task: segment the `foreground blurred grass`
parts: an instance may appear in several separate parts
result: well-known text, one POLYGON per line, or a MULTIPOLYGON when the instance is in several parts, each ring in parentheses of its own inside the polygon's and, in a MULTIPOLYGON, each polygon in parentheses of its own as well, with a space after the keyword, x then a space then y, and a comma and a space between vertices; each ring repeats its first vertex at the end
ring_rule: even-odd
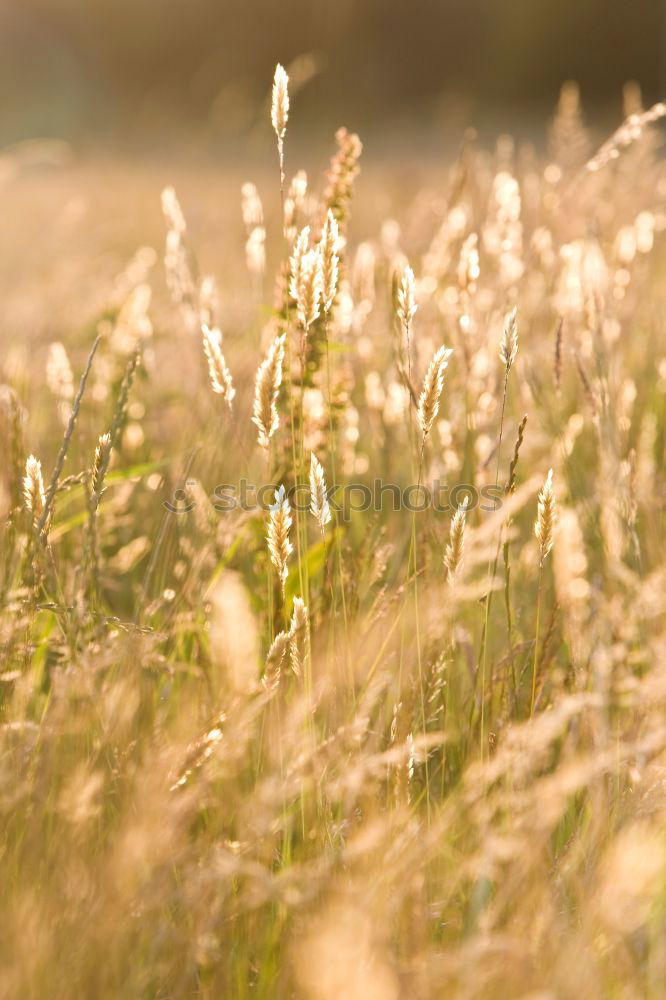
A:
POLYGON ((560 110, 546 161, 503 140, 492 154, 466 144, 457 160, 438 169, 370 165, 351 213, 313 178, 298 221, 318 234, 324 208, 334 204, 343 234, 340 283, 333 316, 312 325, 303 369, 301 332, 285 284, 276 163, 253 175, 264 201, 267 267, 247 256, 238 193, 246 175, 97 162, 48 172, 23 167, 5 176, 0 278, 3 304, 2 365, 0 767, 2 996, 399 998, 404 997, 659 997, 666 977, 664 807, 666 720, 663 523, 666 362, 664 355, 664 171, 651 129, 596 174, 584 171, 591 144, 570 91, 560 110), (265 512, 216 512, 211 499, 218 484, 306 481, 311 449, 331 482, 506 486, 522 414, 528 414, 511 493, 497 512, 468 511, 463 563, 452 584, 443 563, 453 511, 365 511, 320 531, 313 517, 295 516, 284 599, 267 553, 265 512), (443 343, 453 347, 438 419, 423 442, 408 399, 405 334, 395 316, 395 293, 407 254, 417 275, 410 363, 416 396, 432 354, 443 343), (48 487, 80 373, 97 334, 101 335, 46 532, 40 537, 22 497, 26 456, 40 457, 48 487), (195 300, 172 304, 164 280, 159 194, 168 181, 176 186, 188 224, 178 280, 214 273, 219 289, 217 316, 195 280, 195 300), (290 348, 278 404, 280 425, 268 453, 257 447, 251 416, 254 372, 274 336, 286 329, 290 348), (204 308, 209 326, 219 322, 236 392, 231 408, 211 391, 199 330, 204 308), (553 550, 539 570, 536 496, 552 466, 559 515, 553 550), (266 656, 301 595, 308 606, 309 640, 280 663, 266 656), (90 506, 91 468, 98 436, 118 426, 98 510, 90 506), (510 372, 497 358, 504 316, 518 306, 519 351, 510 372), (169 514, 162 501, 194 503, 189 514, 169 514), (469 261, 478 234, 479 276, 469 261))

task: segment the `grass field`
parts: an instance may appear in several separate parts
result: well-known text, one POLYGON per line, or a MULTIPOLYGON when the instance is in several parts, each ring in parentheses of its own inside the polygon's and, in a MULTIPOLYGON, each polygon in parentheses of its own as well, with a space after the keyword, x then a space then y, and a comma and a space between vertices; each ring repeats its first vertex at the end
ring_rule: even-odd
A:
POLYGON ((326 170, 299 174, 289 144, 299 125, 278 72, 267 126, 277 141, 255 173, 105 159, 71 162, 58 144, 14 149, 2 159, 0 394, 0 998, 297 998, 323 1000, 659 998, 666 982, 666 560, 664 529, 666 413, 666 179, 659 131, 664 105, 645 111, 635 87, 625 92, 626 123, 602 146, 585 126, 575 87, 568 85, 536 149, 503 137, 487 149, 469 132, 448 162, 364 159, 358 136, 336 132, 326 170))

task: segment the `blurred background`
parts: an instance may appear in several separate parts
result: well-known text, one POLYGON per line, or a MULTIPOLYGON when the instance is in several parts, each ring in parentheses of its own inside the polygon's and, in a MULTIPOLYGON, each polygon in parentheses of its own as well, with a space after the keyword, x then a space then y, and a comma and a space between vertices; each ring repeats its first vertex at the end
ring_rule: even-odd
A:
POLYGON ((562 81, 577 79, 587 112, 614 121, 621 112, 621 87, 629 78, 640 82, 646 105, 664 95, 666 6, 663 0, 345 0, 67 0, 0 0, 0 142, 7 144, 38 136, 63 138, 79 144, 122 142, 136 148, 173 140, 173 130, 209 148, 249 138, 262 116, 275 61, 289 65, 300 121, 311 137, 321 128, 327 136, 342 121, 351 128, 388 130, 398 117, 419 127, 457 131, 470 122, 482 127, 501 119, 503 129, 527 128, 554 107, 562 81))
MULTIPOLYGON (((287 176, 304 167, 316 192, 334 148, 334 133, 341 124, 360 133, 364 148, 354 204, 351 237, 354 243, 375 238, 387 217, 435 233, 446 206, 447 173, 469 125, 478 129, 478 145, 491 154, 498 136, 511 133, 517 148, 548 149, 549 127, 564 80, 579 82, 588 153, 618 125, 628 107, 622 85, 633 79, 632 97, 647 106, 664 95, 666 6, 663 0, 127 0, 0 0, 0 192, 4 219, 0 229, 0 346, 28 339, 43 345, 82 329, 106 304, 116 279, 138 247, 148 244, 160 254, 165 241, 159 191, 173 183, 183 204, 202 270, 220 277, 227 328, 254 322, 254 297, 242 250, 247 238, 240 208, 240 185, 249 178, 257 184, 264 205, 270 270, 281 247, 275 137, 270 124, 270 89, 277 60, 288 67, 292 105, 286 145, 287 176)), ((173 321, 160 266, 152 309, 162 327, 173 321)))

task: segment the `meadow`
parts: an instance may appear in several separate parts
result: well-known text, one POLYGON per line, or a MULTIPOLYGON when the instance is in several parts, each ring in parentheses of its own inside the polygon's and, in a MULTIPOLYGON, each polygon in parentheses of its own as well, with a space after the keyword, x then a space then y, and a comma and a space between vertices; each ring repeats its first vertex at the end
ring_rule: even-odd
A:
POLYGON ((666 974, 666 550, 664 542, 666 411, 666 183, 660 129, 666 105, 644 108, 636 85, 624 89, 624 122, 605 140, 587 128, 576 85, 567 83, 536 147, 501 135, 490 148, 468 130, 450 161, 405 173, 374 160, 364 177, 363 138, 333 126, 327 169, 307 175, 289 150, 299 114, 280 66, 265 113, 274 148, 256 178, 111 162, 76 165, 56 143, 12 150, 0 162, 3 323, 0 344, 0 998, 279 998, 302 1000, 638 999, 663 997, 666 974))

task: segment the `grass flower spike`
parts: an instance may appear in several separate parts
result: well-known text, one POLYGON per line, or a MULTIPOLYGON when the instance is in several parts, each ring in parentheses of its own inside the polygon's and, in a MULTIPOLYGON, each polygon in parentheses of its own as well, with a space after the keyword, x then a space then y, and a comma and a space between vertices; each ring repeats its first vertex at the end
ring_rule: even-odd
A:
POLYGON ((300 232, 296 240, 290 259, 290 270, 289 293, 292 299, 298 302, 304 258, 309 249, 310 230, 310 226, 305 226, 300 232))
POLYGON ((444 373, 448 365, 448 358, 452 355, 452 350, 442 346, 436 352, 430 364, 425 377, 421 394, 419 399, 417 415, 419 424, 424 438, 428 435, 439 410, 439 403, 444 381, 444 373))
POLYGON ((231 374, 226 364, 220 345, 220 335, 218 330, 210 330, 207 326, 203 326, 202 331, 204 351, 208 360, 209 374, 212 387, 215 393, 221 395, 230 407, 235 394, 231 374))
POLYGON ((270 507, 267 537, 268 547, 271 560, 278 574, 281 584, 283 594, 288 571, 287 562, 293 550, 289 537, 289 533, 292 523, 290 504, 283 484, 275 493, 274 504, 270 507))
POLYGON ((282 65, 278 63, 275 70, 272 93, 271 112, 271 119, 277 138, 280 168, 281 191, 284 187, 284 137, 286 132, 289 110, 288 76, 282 65))
POLYGON ((505 367, 507 372, 510 370, 516 359, 518 348, 517 315, 517 309, 515 306, 508 314, 505 319, 500 346, 499 356, 505 367))
POLYGON ((310 497, 311 495, 310 508, 312 513, 318 522, 323 534, 325 526, 331 519, 331 514, 327 494, 324 470, 314 454, 312 452, 310 467, 310 497))
POLYGON ((453 585, 457 574, 462 564, 466 523, 466 517, 469 498, 466 496, 454 515, 451 524, 449 542, 445 550, 444 562, 447 572, 448 584, 453 585))
POLYGON ((412 268, 407 264, 403 271, 399 288, 397 294, 397 314, 405 330, 409 330, 418 307, 415 298, 415 291, 414 274, 412 268))
POLYGON ((298 286, 297 307, 298 318, 303 328, 306 332, 320 315, 320 309, 323 286, 322 281, 322 262, 319 247, 306 251, 301 260, 298 286))
POLYGON ((266 359, 261 363, 257 372, 255 382, 255 396, 252 420, 259 430, 258 440, 261 447, 268 448, 272 437, 279 427, 279 415, 277 409, 277 401, 282 380, 286 334, 282 335, 275 338, 269 349, 266 359))
POLYGON ((33 515, 33 522, 36 527, 44 510, 46 500, 42 472, 41 463, 33 454, 27 458, 23 482, 23 491, 25 507, 33 515))
POLYGON ((535 535, 539 544, 540 562, 542 564, 552 548, 554 529, 557 517, 556 500, 553 488, 553 472, 552 467, 548 473, 545 483, 538 497, 538 513, 534 528, 535 535))
POLYGON ((338 249, 339 233, 338 224, 333 214, 329 208, 319 244, 319 250, 321 262, 322 292, 322 302, 325 314, 330 311, 337 291, 339 264, 338 249))
POLYGON ((271 115, 271 119, 273 127, 279 140, 282 141, 285 135, 289 111, 288 76, 282 65, 278 63, 275 70, 272 94, 271 115))
POLYGON ((289 635, 289 647, 291 668, 296 676, 300 676, 304 673, 309 641, 309 621, 308 610, 301 597, 295 597, 289 635))

